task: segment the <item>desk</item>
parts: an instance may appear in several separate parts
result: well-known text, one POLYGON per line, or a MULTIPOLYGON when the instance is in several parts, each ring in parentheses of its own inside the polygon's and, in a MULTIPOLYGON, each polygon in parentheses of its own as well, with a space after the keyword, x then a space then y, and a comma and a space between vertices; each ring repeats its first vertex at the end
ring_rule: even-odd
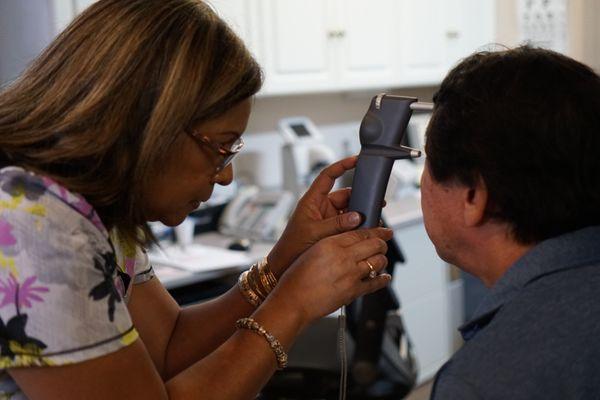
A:
MULTIPOLYGON (((250 266, 248 265, 240 265, 239 267, 208 271, 200 273, 196 273, 162 265, 153 265, 157 276, 165 287, 170 290, 183 286, 187 286, 200 282, 230 277, 232 275, 236 275, 250 266)), ((397 201, 392 201, 387 204, 383 211, 383 215, 387 223, 392 229, 397 230, 422 223, 422 215, 420 205, 420 197, 416 195, 407 197, 397 201)), ((216 232, 210 232, 196 236, 194 242, 205 245, 226 248, 232 240, 231 236, 226 236, 216 232)), ((266 256, 271 249, 274 243, 270 242, 255 242, 247 253, 252 263, 257 261, 266 256)))
POLYGON ((400 200, 392 201, 388 201, 382 213, 383 217, 390 228, 394 230, 398 230, 403 228, 420 224, 423 220, 422 212, 420 204, 420 194, 415 193, 414 195, 404 197, 400 200))
MULTIPOLYGON (((231 268, 205 271, 197 273, 163 265, 153 264, 156 275, 161 282, 180 304, 186 304, 212 297, 224 292, 234 285, 240 272, 247 269, 252 263, 258 261, 268 254, 274 244, 270 242, 255 242, 246 253, 250 261, 248 265, 241 265, 231 268)), ((413 196, 405 197, 397 201, 389 201, 383 211, 383 216, 389 226, 400 234, 414 226, 419 226, 422 222, 422 215, 420 205, 420 198, 417 194, 413 196)), ((204 245, 226 248, 234 238, 215 232, 199 234, 194 238, 194 242, 204 245)))
MULTIPOLYGON (((180 269, 162 265, 153 265, 156 275, 164 286, 169 290, 202 282, 221 279, 228 279, 233 275, 237 276, 242 271, 248 268, 250 265, 241 265, 236 267, 207 271, 200 273, 196 273, 180 269)), ((194 238, 194 242, 205 245, 226 248, 232 240, 231 236, 226 236, 216 232, 210 232, 198 235, 194 238)), ((274 243, 264 242, 255 242, 246 253, 252 263, 258 261, 268 254, 274 243)))

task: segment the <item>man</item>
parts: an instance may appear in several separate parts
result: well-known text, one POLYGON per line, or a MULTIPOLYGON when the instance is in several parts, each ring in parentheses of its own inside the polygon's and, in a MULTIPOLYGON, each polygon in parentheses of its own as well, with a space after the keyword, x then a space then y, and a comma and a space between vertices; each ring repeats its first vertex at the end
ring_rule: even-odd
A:
POLYGON ((491 289, 472 319, 460 328, 465 344, 437 374, 431 399, 598 399, 600 394, 600 78, 588 67, 563 55, 540 49, 521 47, 511 50, 471 55, 451 71, 434 97, 435 108, 427 133, 426 150, 428 158, 422 180, 422 205, 426 229, 440 257, 481 279, 491 289))

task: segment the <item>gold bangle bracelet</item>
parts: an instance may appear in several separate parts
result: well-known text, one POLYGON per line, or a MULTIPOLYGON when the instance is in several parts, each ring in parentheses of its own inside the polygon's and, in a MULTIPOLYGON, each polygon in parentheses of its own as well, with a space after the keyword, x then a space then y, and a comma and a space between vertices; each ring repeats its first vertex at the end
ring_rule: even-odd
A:
POLYGON ((249 285, 248 280, 248 275, 247 271, 240 275, 240 280, 238 281, 239 287, 242 293, 242 294, 249 303, 256 307, 260 305, 261 301, 260 297, 253 291, 249 285))
POLYGON ((247 317, 248 318, 243 318, 236 321, 236 327, 239 329, 247 329, 256 333, 265 338, 273 352, 274 352, 277 364, 277 368, 280 370, 284 369, 287 365, 288 357, 283 348, 281 344, 274 336, 264 329, 261 325, 251 318, 247 317))
POLYGON ((277 284, 277 279, 268 266, 267 258, 265 257, 259 262, 252 265, 249 270, 242 273, 238 280, 238 287, 242 295, 249 303, 255 307, 257 307, 262 303, 277 284))
POLYGON ((271 292, 275 285, 273 283, 268 274, 269 271, 265 271, 266 264, 262 263, 258 263, 258 273, 262 286, 265 287, 268 292, 271 292))
POLYGON ((273 288, 272 288, 268 279, 264 274, 259 274, 259 278, 262 286, 270 293, 273 288))
POLYGON ((269 291, 273 289, 276 285, 277 283, 277 279, 269 267, 267 257, 264 257, 258 265, 258 267, 259 273, 262 279, 263 275, 265 277, 269 287, 269 291))
POLYGON ((245 300, 255 307, 258 307, 262 302, 258 295, 250 288, 248 282, 247 277, 249 271, 244 271, 240 276, 238 280, 238 287, 241 293, 245 300))
POLYGON ((248 273, 248 279, 249 287, 260 297, 262 301, 266 298, 269 292, 268 288, 263 287, 261 283, 260 278, 258 271, 257 264, 253 264, 248 273))

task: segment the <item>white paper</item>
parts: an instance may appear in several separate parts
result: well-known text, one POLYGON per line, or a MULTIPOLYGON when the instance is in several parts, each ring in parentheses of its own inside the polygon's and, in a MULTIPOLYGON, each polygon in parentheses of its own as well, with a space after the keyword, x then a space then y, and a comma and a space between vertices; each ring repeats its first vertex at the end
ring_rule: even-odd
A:
POLYGON ((151 264, 156 265, 163 265, 183 269, 192 272, 203 272, 231 268, 245 267, 250 265, 252 261, 245 252, 229 250, 218 247, 209 246, 197 244, 192 244, 183 248, 177 245, 151 250, 148 254, 151 264))

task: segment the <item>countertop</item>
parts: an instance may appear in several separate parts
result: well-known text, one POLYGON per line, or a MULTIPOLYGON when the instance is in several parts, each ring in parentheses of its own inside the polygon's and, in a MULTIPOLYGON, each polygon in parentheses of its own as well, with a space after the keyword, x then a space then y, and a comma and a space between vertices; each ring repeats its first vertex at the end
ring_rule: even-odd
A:
MULTIPOLYGON (((156 275, 167 289, 183 286, 197 282, 227 277, 247 269, 250 265, 242 265, 235 267, 201 272, 197 273, 162 265, 153 265, 156 275)), ((388 201, 386 206, 383 210, 383 216, 388 226, 395 230, 399 230, 409 226, 422 223, 422 214, 420 206, 420 196, 416 192, 414 195, 406 196, 399 200, 393 201, 388 201)), ((205 245, 226 248, 234 238, 223 235, 217 232, 210 232, 198 235, 194 238, 194 242, 205 245)), ((255 262, 266 256, 274 244, 271 242, 254 242, 246 253, 251 263, 255 262)), ((201 258, 197 262, 202 263, 201 258)))

